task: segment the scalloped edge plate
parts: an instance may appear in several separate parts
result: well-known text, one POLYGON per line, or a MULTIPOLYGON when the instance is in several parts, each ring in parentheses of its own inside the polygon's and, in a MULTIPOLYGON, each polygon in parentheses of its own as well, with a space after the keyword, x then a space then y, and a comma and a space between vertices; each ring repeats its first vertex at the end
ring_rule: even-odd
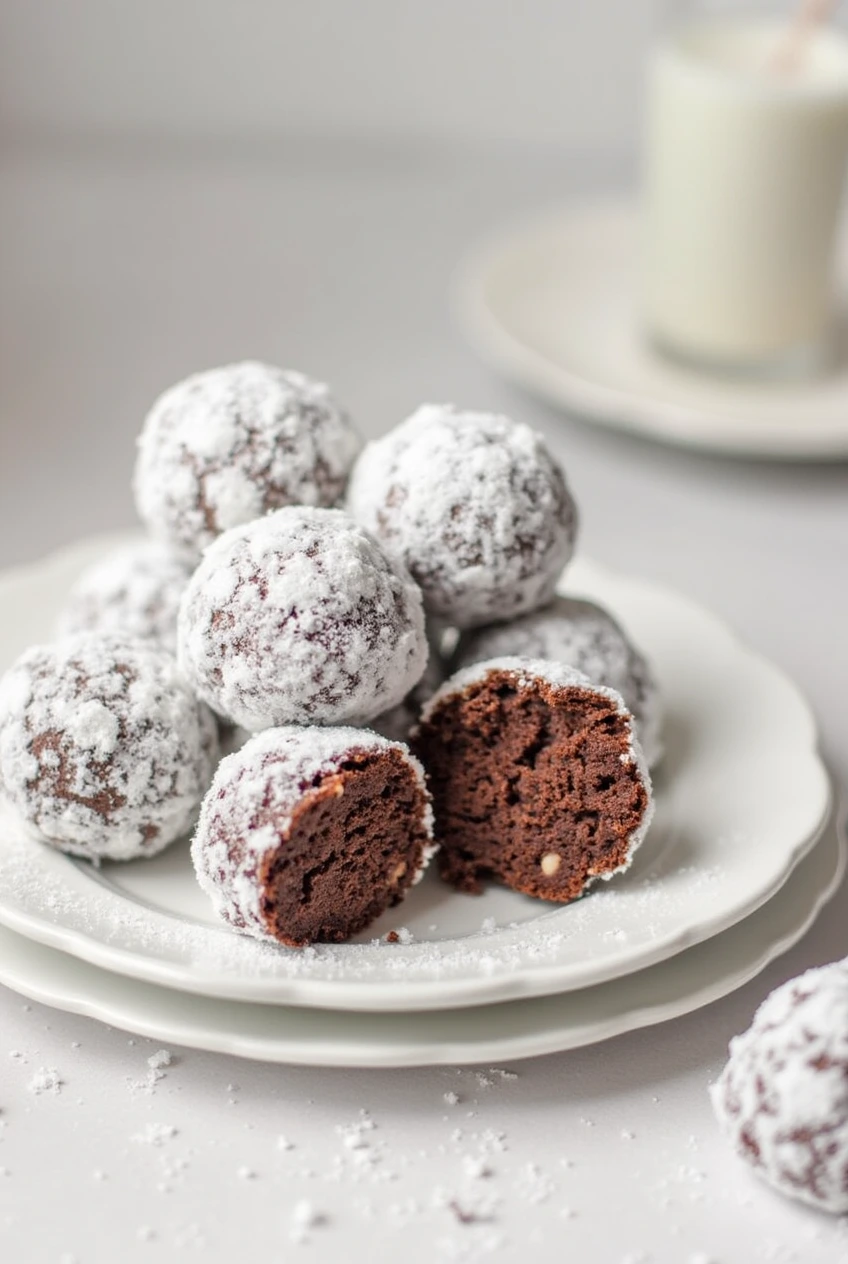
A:
MULTIPOLYGON (((119 974, 217 998, 342 1009, 391 1010, 443 1009, 584 988, 643 969, 727 929, 772 897, 814 843, 828 813, 831 787, 817 751, 814 721, 796 688, 778 670, 743 646, 720 621, 679 595, 578 560, 567 571, 567 590, 598 598, 617 613, 653 661, 666 700, 666 755, 656 780, 657 813, 631 868, 569 906, 549 905, 491 885, 481 898, 458 895, 429 874, 400 909, 386 915, 358 942, 294 950, 258 943, 219 924, 194 879, 186 845, 178 843, 155 859, 96 867, 26 839, 9 815, 0 815, 0 924, 119 974), (411 942, 388 943, 380 936, 401 923, 410 931, 411 942)), ((93 540, 0 578, 0 613, 14 609, 14 620, 0 617, 0 665, 6 665, 25 644, 48 636, 64 594, 80 568, 116 541, 93 540)))
POLYGON ((843 879, 846 857, 844 832, 833 820, 816 846, 770 903, 730 930, 667 961, 622 979, 575 992, 460 1011, 368 1015, 240 1003, 201 998, 121 977, 0 928, 0 981, 31 999, 105 1022, 134 1033, 188 1047, 270 1062, 343 1067, 383 1068, 507 1061, 577 1048, 695 1011, 744 985, 801 938, 843 879))

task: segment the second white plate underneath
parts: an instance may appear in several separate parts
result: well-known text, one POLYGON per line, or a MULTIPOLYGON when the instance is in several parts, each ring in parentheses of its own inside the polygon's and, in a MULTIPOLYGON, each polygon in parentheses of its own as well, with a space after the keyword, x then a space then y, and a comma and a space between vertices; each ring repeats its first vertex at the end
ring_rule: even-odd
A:
MULTIPOLYGON (((828 811, 829 787, 809 710, 793 685, 778 670, 740 644, 720 621, 682 597, 580 560, 567 570, 568 590, 595 597, 618 614, 655 665, 666 703, 667 755, 656 779, 656 819, 630 870, 571 906, 553 906, 491 886, 480 899, 455 894, 431 874, 404 903, 353 943, 291 951, 240 937, 216 921, 194 878, 185 844, 177 844, 155 859, 95 868, 24 838, 9 815, 0 816, 0 922, 20 933, 118 973, 213 997, 340 1009, 389 1010, 442 1009, 582 988, 642 969, 728 928, 772 897, 813 843, 828 811), (399 926, 410 931, 410 942, 388 943, 378 937, 399 926)), ((0 671, 15 655, 20 637, 49 638, 58 606, 80 566, 110 542, 80 547, 0 580, 0 671)))
POLYGON ((414 1013, 358 1014, 241 1003, 188 995, 116 975, 0 928, 0 981, 34 1000, 98 1019, 156 1040, 265 1061, 325 1066, 388 1067, 457 1064, 517 1059, 580 1047, 691 1012, 740 987, 799 939, 838 886, 845 868, 845 838, 832 824, 769 904, 723 934, 627 978, 570 993, 469 1009, 414 1013))
MULTIPOLYGON (((664 358, 651 347, 640 325, 637 288, 637 209, 632 200, 570 206, 500 235, 476 250, 459 272, 455 286, 456 310, 461 326, 476 350, 497 370, 550 401, 592 421, 674 443, 734 455, 814 459, 848 456, 848 351, 843 330, 832 371, 811 379, 759 381, 730 378, 690 369, 664 358)), ((839 259, 842 287, 848 292, 848 247, 839 259)))

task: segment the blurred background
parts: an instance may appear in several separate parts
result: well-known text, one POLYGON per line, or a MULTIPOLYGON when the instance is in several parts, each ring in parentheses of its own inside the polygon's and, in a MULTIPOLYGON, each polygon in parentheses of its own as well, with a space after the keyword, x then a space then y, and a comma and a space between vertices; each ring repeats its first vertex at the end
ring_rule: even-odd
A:
POLYGON ((16 538, 0 539, 0 564, 37 556, 66 536, 133 521, 127 489, 135 433, 155 393, 192 370, 247 356, 264 357, 328 380, 368 434, 382 432, 423 400, 456 398, 467 405, 513 405, 450 329, 447 295, 451 274, 462 252, 484 232, 528 209, 633 178, 643 56, 657 8, 647 0, 611 0, 602 6, 535 0, 240 0, 153 0, 116 4, 106 0, 7 0, 0 8, 0 138, 2 148, 0 338, 0 497, 16 538))
MULTIPOLYGON (((844 559, 844 541, 829 528, 848 488, 845 465, 793 467, 693 454, 586 425, 525 396, 481 365, 453 328, 447 294, 457 262, 485 233, 551 205, 636 185, 644 58, 665 5, 644 0, 581 4, 560 0, 281 0, 4 0, 0 19, 0 566, 22 563, 74 538, 135 521, 128 485, 140 421, 158 392, 191 371, 246 357, 264 358, 329 381, 367 435, 381 433, 426 399, 506 411, 545 431, 565 465, 583 513, 582 548, 598 558, 674 584, 751 630, 762 649, 802 676, 807 653, 792 632, 792 610, 816 606, 844 559), (787 593, 774 549, 789 494, 797 511, 781 547, 797 559, 795 588, 787 593), (719 538, 743 540, 729 560, 716 554, 719 538), (816 576, 802 562, 813 552, 822 561, 816 576)), ((840 629, 824 628, 835 649, 840 629)))
POLYGON ((641 55, 659 5, 647 0, 610 0, 596 5, 547 0, 356 0, 148 0, 115 5, 108 0, 7 0, 2 7, 2 105, 6 128, 15 133, 159 140, 275 140, 292 132, 366 135, 376 140, 439 140, 476 145, 528 145, 557 153, 585 149, 627 154, 635 137, 641 55))

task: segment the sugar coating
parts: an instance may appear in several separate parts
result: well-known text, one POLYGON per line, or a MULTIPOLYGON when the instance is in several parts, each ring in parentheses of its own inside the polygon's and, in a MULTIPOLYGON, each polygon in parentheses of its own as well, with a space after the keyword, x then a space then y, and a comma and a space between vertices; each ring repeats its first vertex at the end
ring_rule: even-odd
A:
POLYGON ((60 637, 85 632, 121 633, 157 642, 172 653, 176 653, 176 627, 179 602, 192 571, 184 559, 159 542, 145 540, 117 549, 86 569, 73 586, 58 623, 60 637))
POLYGON ((327 387, 298 373, 249 360, 196 374, 170 388, 152 405, 140 437, 133 489, 139 514, 154 536, 195 558, 221 532, 288 504, 333 505, 342 497, 351 467, 362 445, 346 413, 336 403, 327 387))
POLYGON ((629 835, 626 860, 616 868, 591 876, 586 887, 598 878, 606 881, 629 868, 636 851, 646 836, 654 815, 655 806, 650 775, 632 716, 619 692, 611 687, 597 684, 572 666, 554 661, 517 656, 505 656, 470 665, 454 673, 433 696, 422 710, 421 721, 429 721, 443 702, 462 694, 470 687, 484 682, 490 674, 512 676, 516 689, 534 689, 540 680, 557 689, 579 689, 607 699, 627 722, 629 737, 627 752, 621 757, 624 764, 633 764, 647 794, 647 807, 639 824, 629 835))
POLYGON ((211 712, 191 694, 172 656, 148 643, 115 635, 81 635, 27 650, 0 680, 0 781, 11 804, 37 836, 66 852, 90 858, 124 860, 156 854, 190 827, 218 758, 217 726, 211 712))
POLYGON ((184 595, 178 622, 179 663, 198 695, 222 717, 252 732, 283 724, 364 723, 400 701, 424 673, 428 651, 420 593, 411 578, 391 563, 373 539, 340 510, 291 506, 224 534, 208 548, 184 595))
POLYGON ((729 1136, 738 1154, 780 1192, 833 1213, 848 1213, 848 961, 841 961, 809 971, 775 989, 757 1010, 750 1028, 730 1042, 730 1057, 718 1082, 711 1089, 712 1102, 722 1129, 729 1136))
POLYGON ((538 435, 526 426, 498 415, 460 411, 452 405, 424 405, 393 431, 365 448, 351 475, 347 504, 352 515, 377 537, 393 558, 401 560, 422 588, 427 611, 456 627, 466 628, 522 614, 550 601, 560 572, 573 553, 578 517, 562 473, 538 435))
POLYGON ((637 723, 640 743, 649 765, 654 766, 662 756, 661 726, 662 721, 659 689, 649 664, 608 611, 591 601, 558 595, 548 606, 507 623, 487 626, 462 634, 450 664, 457 668, 505 655, 517 655, 569 664, 585 674, 593 682, 611 687, 620 693, 637 723))
MULTIPOLYGON (((263 910, 263 891, 257 878, 267 857, 275 853, 288 835, 296 807, 325 777, 332 776, 353 754, 399 750, 426 796, 422 824, 428 838, 433 839, 433 819, 422 766, 405 746, 368 731, 349 727, 307 728, 292 726, 269 729, 255 736, 238 751, 222 760, 203 803, 190 851, 199 883, 211 900, 218 915, 238 929, 262 940, 277 942, 267 928, 263 910), (272 807, 275 824, 256 829, 252 822, 258 805, 272 807)), ((414 880, 419 881, 435 847, 426 847, 421 866, 414 880)))

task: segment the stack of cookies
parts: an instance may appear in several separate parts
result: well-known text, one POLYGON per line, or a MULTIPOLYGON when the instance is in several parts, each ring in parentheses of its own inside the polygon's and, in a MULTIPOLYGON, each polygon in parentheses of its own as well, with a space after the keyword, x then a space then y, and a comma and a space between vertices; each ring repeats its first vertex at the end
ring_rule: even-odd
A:
POLYGON ((0 682, 0 786, 37 838, 80 856, 125 860, 153 854, 184 833, 201 807, 191 850, 198 878, 222 917, 240 931, 293 946, 345 940, 403 898, 437 848, 441 875, 461 891, 476 892, 488 878, 544 900, 567 901, 626 867, 649 825, 653 805, 647 765, 660 754, 658 695, 649 666, 608 611, 555 591, 575 547, 578 514, 561 470, 537 433, 504 417, 427 404, 380 440, 365 446, 327 388, 295 372, 246 362, 194 375, 155 402, 141 434, 133 492, 149 538, 106 558, 81 577, 66 605, 55 644, 28 650, 0 682))

